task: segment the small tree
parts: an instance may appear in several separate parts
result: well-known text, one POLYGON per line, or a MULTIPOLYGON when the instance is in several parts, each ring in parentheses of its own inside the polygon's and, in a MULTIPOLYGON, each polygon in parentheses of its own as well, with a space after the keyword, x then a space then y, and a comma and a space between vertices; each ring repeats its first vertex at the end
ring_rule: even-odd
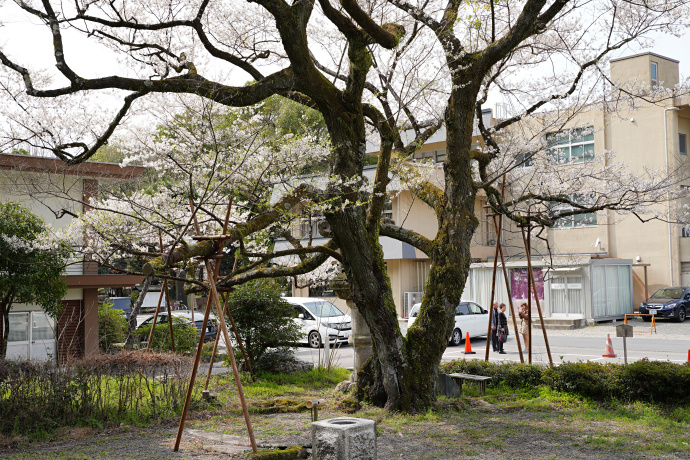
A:
MULTIPOLYGON (((172 316, 176 352, 182 354, 190 354, 194 352, 198 343, 199 337, 199 331, 194 325, 181 318, 172 316)), ((167 352, 172 351, 172 344, 169 327, 168 323, 158 323, 155 327, 151 343, 151 348, 156 351, 167 352)), ((140 340, 144 341, 148 339, 152 325, 146 325, 139 328, 137 332, 140 340)))
POLYGON ((70 247, 66 242, 53 239, 45 223, 38 217, 18 203, 0 203, 0 329, 2 333, 0 339, 0 357, 4 359, 6 355, 9 332, 9 313, 13 303, 31 303, 40 306, 45 312, 54 317, 58 314, 62 299, 67 289, 66 283, 61 276, 65 269, 65 264, 70 252, 70 247))
POLYGON ((122 310, 114 309, 112 303, 103 303, 99 305, 98 319, 99 329, 99 346, 101 350, 106 351, 110 348, 113 343, 120 343, 125 341, 128 329, 128 323, 122 310))
POLYGON ((228 308, 231 313, 248 356, 252 369, 268 348, 275 348, 284 353, 290 353, 290 346, 300 338, 300 332, 299 327, 292 319, 294 311, 293 307, 281 298, 281 288, 275 281, 268 279, 261 279, 238 286, 230 295, 228 303, 228 308))

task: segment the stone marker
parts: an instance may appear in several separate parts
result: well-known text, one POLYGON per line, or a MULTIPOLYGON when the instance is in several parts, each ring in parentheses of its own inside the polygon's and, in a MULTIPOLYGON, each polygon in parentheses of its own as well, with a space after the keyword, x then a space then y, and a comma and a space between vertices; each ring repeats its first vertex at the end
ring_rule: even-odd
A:
POLYGON ((376 423, 372 420, 347 417, 340 417, 312 423, 312 460, 373 460, 377 459, 376 442, 376 423))

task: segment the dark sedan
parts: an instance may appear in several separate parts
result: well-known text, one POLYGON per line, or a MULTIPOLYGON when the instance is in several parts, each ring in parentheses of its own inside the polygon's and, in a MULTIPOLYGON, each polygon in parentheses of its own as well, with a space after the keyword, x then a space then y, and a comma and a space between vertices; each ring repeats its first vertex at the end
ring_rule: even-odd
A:
MULTIPOLYGON (((685 321, 687 312, 690 307, 690 288, 686 287, 666 287, 659 290, 648 299, 640 304, 639 312, 643 314, 652 314, 658 317, 674 319, 679 322, 685 321)), ((647 316, 643 316, 644 321, 651 321, 651 317, 647 316)))

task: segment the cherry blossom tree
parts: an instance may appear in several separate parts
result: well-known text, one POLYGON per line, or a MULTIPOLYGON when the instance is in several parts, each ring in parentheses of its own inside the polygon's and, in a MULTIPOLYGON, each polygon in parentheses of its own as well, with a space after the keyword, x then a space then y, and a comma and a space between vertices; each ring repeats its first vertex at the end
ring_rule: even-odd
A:
POLYGON ((13 303, 32 303, 38 305, 52 317, 56 317, 59 312, 62 298, 68 288, 62 277, 71 249, 65 240, 56 239, 41 219, 18 203, 0 203, 0 294, 0 358, 5 359, 10 331, 9 314, 13 303))
MULTIPOLYGON (((460 2, 456 0, 343 2, 300 0, 290 3, 280 0, 175 2, 162 5, 136 1, 61 2, 16 0, 23 13, 45 24, 51 35, 55 68, 31 69, 17 56, 0 49, 0 61, 4 67, 2 86, 7 104, 2 130, 3 146, 37 146, 72 164, 89 159, 126 123, 138 125, 151 109, 166 107, 172 95, 237 107, 249 107, 277 94, 320 111, 330 140, 327 181, 319 188, 309 183, 291 185, 278 199, 263 203, 249 218, 237 216, 226 245, 242 245, 246 235, 266 231, 307 200, 319 209, 328 223, 329 244, 270 255, 240 248, 258 261, 221 282, 228 285, 259 277, 297 275, 317 269, 329 256, 340 261, 353 289, 353 299, 372 331, 374 355, 359 374, 361 394, 390 409, 423 410, 433 402, 437 367, 469 269, 470 242, 477 225, 473 202, 481 189, 494 210, 521 224, 551 225, 560 217, 604 208, 636 213, 658 198, 668 183, 661 175, 637 183, 638 201, 621 194, 606 195, 596 188, 612 178, 629 179, 621 169, 593 170, 595 177, 587 186, 600 191, 584 204, 571 201, 567 211, 546 204, 567 199, 558 187, 559 165, 547 162, 554 174, 537 187, 515 168, 515 154, 535 159, 548 155, 543 133, 567 122, 571 113, 598 99, 594 89, 605 73, 603 64, 610 53, 655 31, 677 32, 687 14, 685 2, 605 0, 594 2, 548 0, 460 2), (443 124, 447 133, 447 153, 440 187, 418 177, 408 185, 436 211, 440 230, 433 241, 380 220, 393 168, 405 172, 404 160, 443 124), (424 251, 432 262, 420 316, 406 338, 401 335, 379 239, 380 234, 404 240, 424 251), (65 45, 66 33, 81 33, 122 57, 122 72, 114 75, 75 71, 74 52, 65 45), (481 109, 495 89, 515 104, 515 111, 492 127, 483 125, 481 109), (368 126, 381 141, 375 181, 368 183, 363 174, 368 126), (502 200, 497 181, 506 172, 521 177, 508 199, 502 200), (262 262, 300 253, 298 264, 281 269, 262 262), (101 97, 121 100, 118 110, 89 110, 101 97), (521 138, 517 128, 530 116, 542 127, 521 138), (541 202, 543 211, 525 220, 524 205, 541 202), (472 148, 475 123, 485 146, 472 148), (528 71, 544 77, 524 80, 528 71)), ((178 140, 157 136, 158 147, 139 158, 160 169, 170 151, 176 170, 185 171, 198 208, 224 206, 230 194, 223 179, 254 170, 256 157, 221 165, 226 158, 189 141, 190 157, 175 157, 178 140), (185 162, 200 150, 225 172, 216 176, 206 163, 185 162)), ((180 232, 169 236, 170 254, 147 263, 146 273, 164 272, 170 265, 217 251, 217 240, 186 241, 180 232)), ((166 221, 191 218, 166 213, 185 213, 181 202, 169 209, 152 200, 147 206, 163 228, 166 221)), ((217 232, 220 221, 206 211, 209 233, 217 232)), ((149 136, 131 128, 134 138, 149 136)), ((174 204, 175 193, 162 200, 174 204)), ((163 175, 176 181, 170 168, 163 175)), ((119 215, 131 213, 125 204, 119 215)), ((189 129, 190 140, 199 133, 189 129)))

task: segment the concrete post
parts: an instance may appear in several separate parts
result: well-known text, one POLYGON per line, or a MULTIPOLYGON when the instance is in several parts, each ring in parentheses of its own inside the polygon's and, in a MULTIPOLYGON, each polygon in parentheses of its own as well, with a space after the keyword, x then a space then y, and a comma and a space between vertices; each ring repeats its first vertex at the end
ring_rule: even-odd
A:
POLYGON ((372 343, 370 330, 363 317, 352 300, 350 287, 345 274, 339 274, 330 281, 330 286, 339 298, 345 299, 350 310, 352 331, 348 341, 353 348, 353 366, 354 372, 351 378, 355 382, 357 372, 372 354, 372 343))
POLYGON ((376 441, 376 423, 372 420, 347 417, 341 417, 312 423, 312 459, 317 460, 376 460, 377 456, 376 441))

